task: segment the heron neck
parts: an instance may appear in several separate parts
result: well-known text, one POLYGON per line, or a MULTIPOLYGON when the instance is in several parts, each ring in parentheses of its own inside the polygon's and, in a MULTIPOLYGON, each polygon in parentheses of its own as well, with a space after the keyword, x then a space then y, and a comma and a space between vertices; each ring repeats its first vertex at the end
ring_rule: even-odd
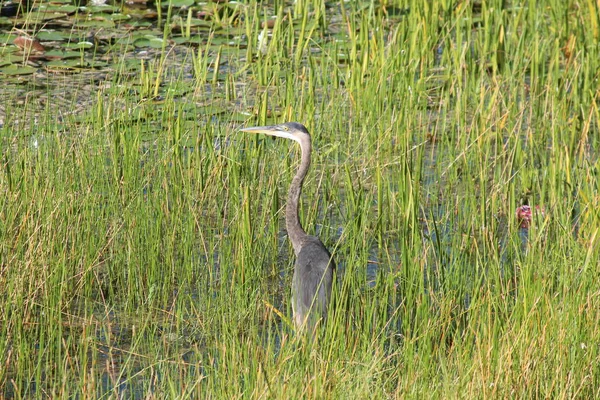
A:
POLYGON ((288 194, 288 200, 286 206, 286 227, 288 235, 295 251, 296 255, 300 252, 301 246, 305 240, 307 235, 301 225, 299 217, 299 200, 301 193, 303 183, 309 169, 311 161, 311 147, 310 138, 304 138, 300 141, 301 153, 301 162, 296 174, 293 179, 288 194))

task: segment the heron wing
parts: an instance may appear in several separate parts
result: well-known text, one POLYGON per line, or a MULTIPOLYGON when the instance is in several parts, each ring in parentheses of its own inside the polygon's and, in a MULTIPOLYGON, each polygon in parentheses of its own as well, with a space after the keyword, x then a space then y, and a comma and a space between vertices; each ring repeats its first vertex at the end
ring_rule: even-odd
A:
POLYGON ((327 315, 327 306, 330 298, 333 273, 335 266, 334 262, 329 252, 321 242, 317 238, 307 241, 303 246, 297 257, 295 268, 293 286, 294 308, 295 314, 303 319, 310 313, 316 316, 325 318, 327 315), (315 311, 311 312, 311 307, 315 311))

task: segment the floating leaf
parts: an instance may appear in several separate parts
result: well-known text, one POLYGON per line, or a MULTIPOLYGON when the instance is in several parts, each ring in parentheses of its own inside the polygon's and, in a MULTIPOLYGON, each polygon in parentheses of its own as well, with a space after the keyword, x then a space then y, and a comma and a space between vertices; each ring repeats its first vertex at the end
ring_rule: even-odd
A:
POLYGON ((20 25, 37 24, 52 20, 58 19, 65 18, 65 13, 57 13, 45 11, 39 11, 35 12, 28 13, 25 17, 14 19, 15 25, 20 25))
POLYGON ((64 45, 65 48, 70 49, 88 49, 93 47, 94 45, 93 43, 85 41, 81 41, 83 42, 73 43, 69 43, 64 45))
POLYGON ((108 65, 106 62, 99 61, 95 61, 91 62, 86 60, 77 59, 79 60, 72 59, 70 60, 57 60, 49 62, 46 65, 48 70, 52 72, 67 72, 84 69, 90 70, 91 69, 96 69, 104 67, 108 65))
POLYGON ((140 66, 140 60, 139 60, 135 58, 123 58, 117 63, 112 65, 111 68, 118 70, 136 71, 139 70, 140 66))
POLYGON ((111 14, 107 19, 114 21, 123 21, 131 19, 131 18, 129 15, 125 14, 111 14))
POLYGON ((55 31, 41 31, 37 33, 37 37, 39 40, 48 41, 62 41, 66 39, 66 37, 72 36, 71 35, 71 33, 66 33, 55 31))
POLYGON ((0 33, 0 43, 3 44, 7 43, 13 40, 13 39, 15 35, 12 34, 7 32, 2 32, 4 33, 0 33))
POLYGON ((94 13, 92 14, 101 13, 106 13, 104 14, 112 13, 116 13, 120 11, 120 8, 115 6, 106 5, 102 5, 100 6, 96 6, 82 7, 82 11, 84 11, 87 13, 94 13))
POLYGON ((77 58, 81 57, 81 52, 71 51, 52 50, 45 53, 45 56, 65 59, 73 58, 77 58))
POLYGON ((21 63, 27 58, 25 55, 21 54, 5 53, 2 57, 2 62, 7 64, 4 65, 15 63, 21 63))
POLYGON ((204 37, 196 35, 189 38, 181 37, 177 37, 172 39, 174 43, 179 44, 201 44, 205 43, 207 39, 204 37))
POLYGON ((162 38, 150 36, 148 34, 147 36, 134 40, 133 44, 137 47, 146 47, 157 48, 162 48, 164 42, 162 38))
POLYGON ((0 68, 0 74, 8 75, 11 76, 22 75, 26 75, 33 74, 36 70, 37 69, 29 66, 21 66, 13 64, 10 65, 2 68, 0 68))
POLYGON ((75 13, 78 9, 78 7, 73 5, 63 4, 65 5, 54 5, 50 4, 45 6, 44 7, 40 6, 39 10, 43 10, 45 12, 53 12, 57 13, 70 14, 75 13))
POLYGON ((171 0, 170 3, 172 6, 177 8, 184 7, 188 7, 192 6, 195 2, 194 0, 171 0))
POLYGON ((102 20, 92 20, 80 21, 76 23, 77 27, 82 27, 82 28, 86 27, 97 28, 113 28, 115 27, 115 23, 113 21, 105 19, 100 19, 102 20))
POLYGON ((45 49, 37 39, 25 36, 20 36, 14 39, 13 44, 15 45, 24 51, 29 52, 41 52, 39 53, 45 52, 45 49))
POLYGON ((19 51, 19 50, 17 47, 13 46, 7 46, 9 47, 0 48, 0 56, 4 56, 3 57, 11 53, 13 53, 19 51))

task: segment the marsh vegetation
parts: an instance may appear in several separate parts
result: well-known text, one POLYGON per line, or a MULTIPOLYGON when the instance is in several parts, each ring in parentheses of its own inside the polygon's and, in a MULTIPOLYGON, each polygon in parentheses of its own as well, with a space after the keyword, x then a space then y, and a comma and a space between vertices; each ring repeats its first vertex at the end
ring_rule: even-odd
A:
POLYGON ((35 2, 17 17, 0 16, 0 397, 14 398, 600 398, 599 110, 600 24, 597 1, 326 1, 318 0, 201 3, 172 0, 148 4, 136 13, 119 3, 104 5, 35 2), (290 143, 239 133, 239 127, 301 121, 312 134, 313 162, 302 197, 301 218, 307 233, 319 235, 338 263, 329 321, 318 341, 295 334, 291 323, 290 288, 294 256, 284 229, 285 196, 300 156, 290 143), (515 211, 526 203, 535 211, 524 235, 515 211), (44 50, 37 51, 22 38, 37 37, 44 50))

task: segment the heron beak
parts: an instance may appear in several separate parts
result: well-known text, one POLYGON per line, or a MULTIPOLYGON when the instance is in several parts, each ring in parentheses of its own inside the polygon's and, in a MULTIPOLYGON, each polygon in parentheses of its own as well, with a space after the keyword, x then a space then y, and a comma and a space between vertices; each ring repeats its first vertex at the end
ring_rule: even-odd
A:
POLYGON ((255 133, 261 133, 269 135, 273 135, 277 132, 279 132, 278 126, 274 125, 272 126, 263 126, 251 127, 240 129, 240 130, 244 132, 255 133))
POLYGON ((245 132, 261 134, 266 134, 266 135, 279 137, 296 140, 290 132, 282 130, 278 125, 273 125, 271 126, 262 126, 252 127, 240 129, 241 131, 245 132))

